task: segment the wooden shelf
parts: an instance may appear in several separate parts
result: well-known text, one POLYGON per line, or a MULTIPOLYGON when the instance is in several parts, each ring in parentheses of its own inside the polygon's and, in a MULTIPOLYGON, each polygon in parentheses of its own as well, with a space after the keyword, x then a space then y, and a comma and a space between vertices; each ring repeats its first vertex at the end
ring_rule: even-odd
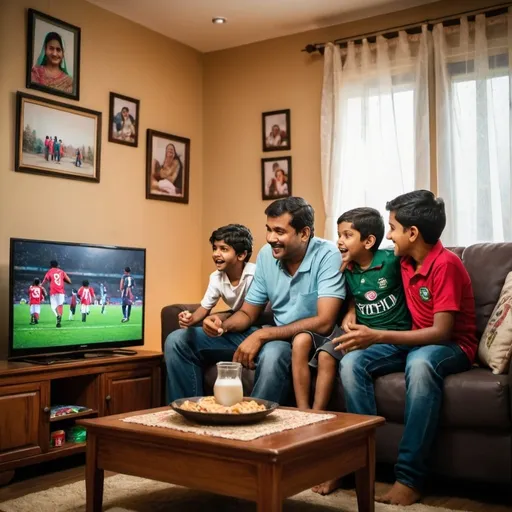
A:
POLYGON ((58 416, 53 417, 49 420, 51 423, 64 421, 77 418, 93 417, 98 415, 98 410, 94 409, 90 409, 88 410, 76 413, 66 414, 58 416))
POLYGON ((63 454, 64 451, 66 455, 70 455, 73 453, 77 453, 85 451, 86 442, 81 443, 65 442, 64 445, 57 447, 53 447, 48 450, 48 454, 63 454))

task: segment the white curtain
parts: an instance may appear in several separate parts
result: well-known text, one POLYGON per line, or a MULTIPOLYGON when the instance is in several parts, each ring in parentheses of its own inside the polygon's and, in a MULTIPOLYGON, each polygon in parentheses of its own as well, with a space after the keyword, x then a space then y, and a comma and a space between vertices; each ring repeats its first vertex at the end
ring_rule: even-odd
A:
POLYGON ((471 23, 463 16, 459 27, 445 27, 441 24, 434 26, 434 41, 436 88, 437 160, 438 194, 445 199, 447 211, 447 226, 443 235, 444 243, 450 245, 466 245, 483 241, 512 241, 512 198, 510 157, 511 145, 511 88, 510 57, 512 49, 512 16, 510 12, 504 15, 487 18, 481 14, 471 23))
POLYGON ((336 218, 345 211, 359 206, 371 206, 381 211, 386 221, 385 203, 400 194, 418 188, 430 188, 428 90, 429 33, 424 25, 421 34, 409 35, 400 31, 398 38, 390 39, 378 36, 375 44, 371 44, 365 39, 360 46, 350 41, 345 51, 330 43, 325 48, 324 76, 321 111, 321 167, 324 203, 326 215, 325 237, 334 240, 336 236, 336 218))

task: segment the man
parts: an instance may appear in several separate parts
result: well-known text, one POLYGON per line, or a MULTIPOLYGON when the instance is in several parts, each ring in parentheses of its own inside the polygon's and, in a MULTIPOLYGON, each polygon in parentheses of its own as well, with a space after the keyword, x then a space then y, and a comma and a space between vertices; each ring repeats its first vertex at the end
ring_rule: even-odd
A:
POLYGON ((123 323, 128 322, 130 318, 132 305, 133 301, 133 294, 132 290, 135 285, 133 277, 131 275, 131 269, 128 265, 124 270, 124 273, 120 281, 120 289, 122 301, 122 307, 123 317, 121 321, 123 323))
POLYGON ((290 380, 291 341, 297 333, 307 330, 329 335, 333 329, 345 295, 344 277, 340 271, 341 256, 335 245, 325 240, 314 237, 314 209, 303 199, 296 196, 275 201, 266 209, 267 221, 267 245, 259 251, 254 278, 240 310, 233 314, 216 314, 206 317, 201 328, 195 327, 171 333, 165 342, 165 357, 168 373, 168 397, 171 401, 181 397, 203 395, 203 365, 231 359, 247 368, 256 369, 253 396, 281 403, 285 402, 288 396, 290 380), (254 325, 268 302, 271 302, 276 326, 259 328, 254 325))
POLYGON ((64 283, 72 284, 71 280, 63 270, 59 268, 59 262, 53 259, 50 263, 50 268, 46 274, 41 285, 45 285, 46 281, 50 283, 50 292, 49 290, 51 308, 55 315, 57 320, 56 327, 60 329, 63 310, 63 306, 65 298, 65 292, 64 283))
POLYGON ((106 313, 105 309, 107 301, 107 291, 106 287, 104 283, 100 283, 100 303, 102 307, 101 310, 101 314, 105 314, 106 313))

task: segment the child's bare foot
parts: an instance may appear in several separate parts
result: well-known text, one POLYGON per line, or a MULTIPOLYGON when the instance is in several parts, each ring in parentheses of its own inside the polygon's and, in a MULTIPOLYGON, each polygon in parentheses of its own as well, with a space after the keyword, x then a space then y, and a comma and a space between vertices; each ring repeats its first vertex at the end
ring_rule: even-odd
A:
POLYGON ((419 501, 421 495, 419 491, 413 488, 407 486, 397 481, 387 493, 382 496, 376 497, 375 501, 388 504, 404 506, 409 506, 419 501))
POLYGON ((321 495, 328 495, 336 490, 341 487, 341 478, 337 479, 333 479, 313 487, 312 491, 321 495))

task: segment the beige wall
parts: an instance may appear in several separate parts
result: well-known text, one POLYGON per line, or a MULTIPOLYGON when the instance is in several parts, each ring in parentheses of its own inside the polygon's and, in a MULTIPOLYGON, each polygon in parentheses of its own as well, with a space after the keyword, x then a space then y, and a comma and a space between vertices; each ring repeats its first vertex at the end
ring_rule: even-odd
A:
POLYGON ((160 349, 160 310, 163 305, 181 300, 196 299, 202 287, 198 270, 201 265, 202 240, 200 234, 203 213, 202 200, 203 149, 202 102, 202 56, 198 52, 81 0, 0 0, 0 111, 0 261, 0 354, 6 350, 8 330, 8 259, 9 237, 20 237, 145 247, 147 251, 147 271, 146 348, 160 349), (59 97, 25 89, 26 10, 29 6, 82 28, 82 44, 80 101, 61 100, 103 112, 102 128, 101 183, 95 184, 14 172, 15 92, 20 90, 61 101, 59 97), (147 127, 191 138, 191 165, 190 204, 185 205, 145 199, 145 137, 147 127), (133 148, 110 143, 107 138, 109 95, 110 90, 140 99, 141 107, 139 147, 133 148), (87 210, 78 206, 85 200, 93 206, 87 210))
MULTIPOLYGON (((207 239, 214 227, 230 222, 243 222, 254 232, 257 249, 265 243, 265 222, 264 209, 270 202, 261 200, 261 158, 282 155, 292 155, 293 194, 305 197, 316 208, 316 232, 322 237, 325 218, 322 197, 320 170, 320 108, 323 66, 323 59, 319 54, 310 55, 300 51, 306 44, 355 36, 497 4, 496 0, 466 0, 450 1, 445 0, 429 5, 314 31, 204 55, 204 159, 205 163, 203 239, 207 239), (291 108, 292 148, 290 152, 263 153, 261 149, 261 112, 291 108)), ((203 269, 203 281, 212 269, 210 257, 205 253, 203 269)))

